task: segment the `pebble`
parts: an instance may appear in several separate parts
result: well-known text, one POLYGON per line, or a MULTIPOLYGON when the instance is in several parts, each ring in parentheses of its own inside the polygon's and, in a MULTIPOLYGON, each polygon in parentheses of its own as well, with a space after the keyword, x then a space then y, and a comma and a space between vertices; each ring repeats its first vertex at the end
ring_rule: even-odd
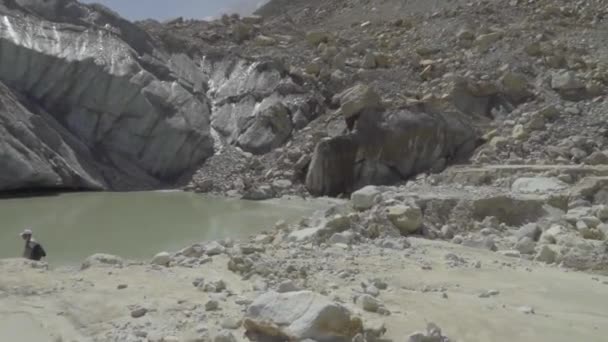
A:
POLYGON ((358 299, 358 301, 363 310, 370 312, 378 312, 378 311, 382 305, 380 301, 372 296, 367 294, 362 294, 358 299))
POLYGON ((205 310, 208 311, 215 311, 215 310, 219 309, 219 302, 215 300, 209 300, 205 305, 205 310))
POLYGON ((528 306, 523 306, 518 308, 519 311, 525 314, 535 314, 535 312, 533 308, 528 306))
POLYGON ((239 320, 233 317, 227 317, 223 319, 221 323, 221 327, 225 329, 235 330, 239 328, 241 325, 241 320, 239 320))
POLYGON ((485 291, 480 294, 479 293, 479 298, 489 298, 489 297, 498 295, 500 292, 497 290, 487 290, 489 291, 485 291))
POLYGON ((138 318, 142 317, 146 314, 148 310, 146 308, 140 307, 141 308, 137 308, 131 311, 131 316, 134 318, 138 318))
POLYGON ((235 337, 231 332, 227 331, 220 331, 216 336, 215 335, 214 342, 235 342, 237 341, 235 337))

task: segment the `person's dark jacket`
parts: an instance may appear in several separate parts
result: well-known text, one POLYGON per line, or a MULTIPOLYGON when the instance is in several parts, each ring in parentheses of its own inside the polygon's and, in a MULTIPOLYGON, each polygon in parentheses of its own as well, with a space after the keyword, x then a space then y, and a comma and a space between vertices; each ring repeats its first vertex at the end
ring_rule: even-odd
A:
POLYGON ((46 257, 46 253, 43 247, 39 243, 30 240, 26 244, 24 252, 24 257, 31 260, 39 261, 44 257, 46 257))

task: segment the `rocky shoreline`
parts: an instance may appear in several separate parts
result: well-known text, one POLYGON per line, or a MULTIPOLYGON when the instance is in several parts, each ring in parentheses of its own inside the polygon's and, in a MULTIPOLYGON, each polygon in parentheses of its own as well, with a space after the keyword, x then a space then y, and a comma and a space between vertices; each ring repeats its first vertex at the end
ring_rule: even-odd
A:
MULTIPOLYGON (((516 167, 511 191, 497 186, 445 186, 435 179, 433 185, 423 180, 401 187, 367 187, 353 194, 351 200, 328 208, 291 226, 279 221, 273 229, 244 241, 223 240, 198 243, 173 253, 161 252, 148 262, 132 262, 113 255, 95 254, 83 262, 81 269, 48 269, 48 265, 17 260, 1 260, 0 298, 3 308, 12 308, 18 303, 32 302, 32 314, 59 315, 63 321, 45 325, 43 331, 57 341, 345 341, 508 341, 512 340, 565 341, 575 337, 599 342, 606 329, 601 323, 604 306, 592 306, 608 293, 608 262, 604 237, 607 218, 605 205, 585 205, 584 198, 592 198, 602 177, 586 177, 571 186, 554 177, 524 177, 516 167), (505 329, 523 320, 535 327, 525 331, 505 329), (582 297, 574 291, 582 286, 591 292, 582 297), (475 317, 489 315, 485 327, 475 317), (578 318, 563 312, 589 312, 578 318), (467 309, 467 314, 455 320, 453 315, 467 309), (579 327, 566 330, 558 325, 579 327), (451 339, 443 336, 437 323, 451 339), (428 327, 424 333, 414 332, 428 327)), ((443 177, 452 178, 449 172, 462 174, 466 170, 450 169, 443 177)), ((478 178, 480 170, 470 170, 471 182, 478 178)), ((585 171, 569 168, 570 174, 585 171)), ((496 182, 505 184, 509 176, 496 182)), ((0 309, 1 316, 10 309, 0 309)))

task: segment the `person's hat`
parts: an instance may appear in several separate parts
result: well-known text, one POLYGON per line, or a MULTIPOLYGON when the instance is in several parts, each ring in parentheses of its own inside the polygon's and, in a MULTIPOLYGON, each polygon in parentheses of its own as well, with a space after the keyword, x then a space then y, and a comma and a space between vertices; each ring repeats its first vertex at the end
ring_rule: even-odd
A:
POLYGON ((20 233, 21 238, 22 237, 28 235, 32 236, 31 235, 33 234, 31 229, 25 229, 24 231, 20 233))

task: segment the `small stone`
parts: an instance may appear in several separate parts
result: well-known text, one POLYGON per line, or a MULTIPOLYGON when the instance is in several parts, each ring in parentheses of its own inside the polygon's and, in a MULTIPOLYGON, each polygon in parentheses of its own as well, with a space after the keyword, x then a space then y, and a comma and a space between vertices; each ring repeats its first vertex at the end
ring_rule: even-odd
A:
POLYGON ((363 310, 371 312, 378 312, 379 309, 382 305, 380 301, 372 296, 367 294, 363 294, 358 298, 358 302, 362 308, 363 310))
POLYGON ((205 310, 208 311, 214 311, 219 309, 219 302, 215 300, 209 300, 205 305, 205 310))
POLYGON ((294 284, 292 280, 286 280, 279 284, 277 291, 279 293, 283 293, 299 291, 301 290, 294 284))
POLYGON ((489 298, 489 297, 498 295, 500 292, 497 290, 488 290, 483 292, 478 296, 481 298, 489 298))
POLYGON ((523 307, 519 307, 518 310, 519 311, 525 314, 535 314, 535 312, 533 308, 528 306, 521 306, 523 307))
POLYGON ((368 294, 375 297, 379 296, 380 292, 379 289, 372 285, 368 285, 364 290, 364 293, 368 294))
POLYGON ((512 131, 512 137, 517 140, 522 140, 526 139, 528 135, 523 125, 519 124, 515 125, 512 131))
POLYGON ((498 253, 504 256, 509 257, 517 258, 521 258, 521 254, 519 251, 515 250, 505 250, 501 251, 498 251, 498 253))
POLYGON ((213 342, 237 342, 237 340, 234 335, 230 332, 228 331, 220 331, 214 338, 213 342))
POLYGON ((145 316, 148 311, 146 308, 140 307, 131 311, 131 317, 135 318, 139 318, 145 316))
POLYGON ((118 290, 126 289, 128 286, 129 285, 123 284, 119 284, 117 287, 118 290))
POLYGON ((221 323, 221 327, 225 329, 234 330, 238 329, 241 325, 242 321, 233 317, 227 317, 223 319, 221 323))

